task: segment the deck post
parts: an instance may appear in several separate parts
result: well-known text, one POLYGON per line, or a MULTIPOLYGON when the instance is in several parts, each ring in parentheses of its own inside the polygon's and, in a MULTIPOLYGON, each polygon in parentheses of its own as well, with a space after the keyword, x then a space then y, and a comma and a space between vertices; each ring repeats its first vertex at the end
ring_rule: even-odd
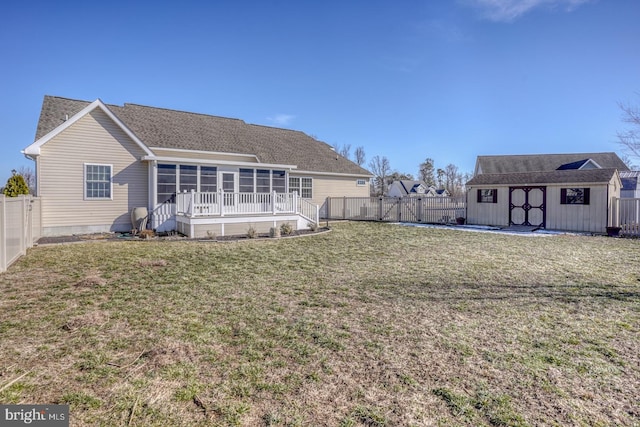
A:
POLYGON ((276 213, 276 198, 277 194, 275 190, 272 192, 271 201, 271 205, 272 213, 275 217, 276 213))
POLYGON ((218 196, 219 212, 221 217, 225 216, 224 215, 224 204, 225 202, 224 197, 224 193, 221 187, 218 191, 218 196))

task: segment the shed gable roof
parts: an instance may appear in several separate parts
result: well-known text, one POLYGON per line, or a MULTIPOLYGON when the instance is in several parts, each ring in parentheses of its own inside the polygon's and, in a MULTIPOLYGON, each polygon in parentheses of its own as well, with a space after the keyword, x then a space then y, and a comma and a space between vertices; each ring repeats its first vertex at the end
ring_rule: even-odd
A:
POLYGON ((560 169, 578 169, 591 161, 602 168, 614 168, 620 171, 625 171, 629 169, 620 158, 613 152, 607 152, 603 153, 583 153, 561 154, 517 155, 487 156, 478 156, 476 163, 476 175, 483 174, 517 173, 547 171, 552 171, 560 169))
POLYGON ((601 183, 608 183, 618 171, 614 168, 608 168, 604 169, 589 169, 581 170, 577 169, 563 170, 510 173, 505 173, 483 174, 477 175, 467 182, 467 186, 494 185, 519 185, 542 184, 601 183))
MULTIPOLYGON (((149 149, 159 148, 255 155, 260 163, 297 165, 298 170, 313 172, 371 176, 370 172, 335 152, 332 147, 299 131, 248 124, 241 120, 188 112, 125 103, 123 106, 105 105, 108 110, 132 132, 149 149)), ((45 96, 36 134, 37 141, 64 123, 65 117, 73 116, 91 104, 90 102, 50 96, 45 96)))

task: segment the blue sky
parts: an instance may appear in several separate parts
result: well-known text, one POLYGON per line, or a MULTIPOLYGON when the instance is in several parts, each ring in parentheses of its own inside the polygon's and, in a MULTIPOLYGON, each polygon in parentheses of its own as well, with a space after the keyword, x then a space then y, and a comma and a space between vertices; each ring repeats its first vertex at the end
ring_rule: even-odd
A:
POLYGON ((190 1, 165 3, 141 1, 81 2, 4 2, 0 7, 0 186, 10 175, 11 169, 34 165, 19 152, 33 141, 44 94, 91 101, 99 98, 109 104, 133 103, 242 119, 246 122, 300 130, 332 145, 364 146, 368 162, 374 155, 387 156, 394 171, 416 174, 420 162, 431 156, 439 168, 453 162, 463 172, 472 172, 477 155, 617 151, 616 132, 624 128, 618 102, 640 103, 640 3, 636 0, 539 0, 303 1, 190 1))

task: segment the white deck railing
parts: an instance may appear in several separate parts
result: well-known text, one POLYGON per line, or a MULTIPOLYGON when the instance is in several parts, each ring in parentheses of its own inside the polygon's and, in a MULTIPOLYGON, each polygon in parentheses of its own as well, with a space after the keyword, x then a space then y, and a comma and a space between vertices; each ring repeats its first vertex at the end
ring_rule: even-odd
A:
POLYGON ((233 216, 271 214, 271 215, 286 214, 299 214, 318 225, 319 218, 318 207, 301 198, 295 193, 265 193, 197 192, 193 191, 188 193, 180 193, 176 195, 176 214, 193 218, 215 216, 233 216))

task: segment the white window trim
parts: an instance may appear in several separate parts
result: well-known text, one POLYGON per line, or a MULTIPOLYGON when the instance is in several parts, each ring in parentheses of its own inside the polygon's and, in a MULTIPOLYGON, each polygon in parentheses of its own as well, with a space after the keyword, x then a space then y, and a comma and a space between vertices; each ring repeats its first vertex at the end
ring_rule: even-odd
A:
POLYGON ((87 201, 113 200, 113 164, 89 163, 83 163, 83 199, 87 201), (110 197, 89 197, 87 194, 87 166, 104 166, 109 167, 110 172, 109 175, 109 191, 110 197))
POLYGON ((364 179, 357 179, 356 184, 358 186, 363 187, 361 186, 366 186, 366 180, 364 179))
MULTIPOLYGON (((287 179, 288 192, 290 193, 293 191, 290 187, 289 182, 290 178, 295 178, 299 180, 299 187, 292 189, 297 192, 299 196, 305 199, 309 200, 313 199, 314 193, 315 192, 313 183, 314 181, 313 177, 309 176, 289 176, 287 179), (303 179, 307 179, 311 180, 311 188, 310 186, 311 193, 311 197, 303 197, 302 192, 303 187, 302 186, 302 181, 303 179)), ((309 187, 304 187, 307 188, 309 187)))

